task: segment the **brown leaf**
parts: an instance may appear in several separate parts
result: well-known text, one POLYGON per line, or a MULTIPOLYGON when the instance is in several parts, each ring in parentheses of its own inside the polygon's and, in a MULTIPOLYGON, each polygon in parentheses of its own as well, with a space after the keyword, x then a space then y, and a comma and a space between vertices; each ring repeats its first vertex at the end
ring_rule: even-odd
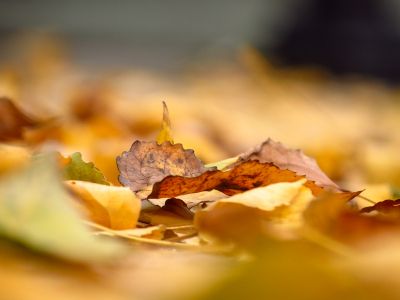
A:
POLYGON ((330 227, 337 220, 341 213, 347 210, 348 208, 346 205, 349 201, 359 195, 362 192, 346 192, 342 193, 327 193, 321 194, 319 198, 311 203, 304 213, 304 217, 308 225, 317 229, 321 231, 329 231, 330 227))
POLYGON ((282 169, 288 169, 300 175, 304 175, 308 180, 313 181, 318 185, 322 187, 328 187, 338 189, 338 187, 319 167, 315 159, 308 157, 300 149, 289 149, 279 142, 269 139, 259 145, 240 155, 237 162, 233 165, 237 165, 246 161, 253 160, 257 160, 262 163, 272 163, 282 169))
POLYGON ((375 205, 363 208, 360 212, 363 213, 377 212, 385 214, 395 214, 400 217, 400 199, 396 199, 398 200, 386 200, 376 203, 375 205))
POLYGON ((304 218, 308 226, 321 233, 341 242, 355 246, 362 246, 363 242, 385 235, 394 233, 398 234, 400 229, 399 222, 395 222, 388 218, 383 218, 377 215, 372 216, 361 214, 357 211, 350 209, 346 203, 353 198, 357 196, 360 192, 353 192, 355 193, 345 192, 347 193, 326 194, 311 203, 304 213, 304 218))
POLYGON ((34 120, 28 116, 17 107, 14 102, 8 98, 2 97, 0 99, 0 120, 1 118, 0 127, 0 140, 4 141, 9 140, 22 138, 23 133, 23 129, 29 127, 34 127, 40 123, 34 120))
MULTIPOLYGON (((228 195, 233 195, 255 188, 268 185, 273 183, 284 182, 295 182, 305 177, 298 175, 294 172, 289 170, 282 170, 271 163, 261 163, 257 161, 249 161, 238 165, 227 171, 209 171, 204 173, 199 176, 190 178, 179 176, 168 176, 160 182, 155 183, 149 198, 172 198, 181 195, 194 193, 216 189, 228 195)), ((319 194, 324 190, 313 182, 308 180, 305 184, 306 187, 310 188, 314 195, 319 194)))
MULTIPOLYGON (((212 191, 205 191, 197 193, 181 195, 177 196, 176 198, 183 201, 189 209, 195 208, 200 206, 201 205, 205 205, 208 203, 212 203, 218 200, 228 197, 227 195, 219 191, 215 190, 210 190, 212 191)), ((166 203, 170 198, 159 198, 157 199, 148 199, 149 202, 160 207, 165 207, 166 203)))
POLYGON ((165 142, 159 145, 155 142, 135 141, 129 151, 122 153, 117 159, 117 163, 120 174, 119 181, 125 186, 129 186, 134 191, 138 191, 150 185, 160 181, 169 175, 191 177, 197 176, 208 170, 203 164, 195 155, 193 150, 183 148, 182 144, 172 144, 169 142, 165 142))

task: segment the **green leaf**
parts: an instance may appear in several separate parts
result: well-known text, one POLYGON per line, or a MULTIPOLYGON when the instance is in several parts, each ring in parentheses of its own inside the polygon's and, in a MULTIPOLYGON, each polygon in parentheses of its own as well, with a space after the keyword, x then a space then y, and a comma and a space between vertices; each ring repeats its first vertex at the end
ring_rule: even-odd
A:
POLYGON ((74 200, 64 188, 54 162, 48 157, 36 157, 28 167, 7 177, 3 177, 0 183, 0 235, 34 250, 69 260, 80 262, 97 262, 108 261, 123 253, 124 248, 117 241, 96 238, 84 225, 79 215, 72 205, 74 200))
POLYGON ((75 180, 86 181, 106 185, 110 185, 106 180, 104 176, 99 169, 97 169, 93 163, 83 161, 81 153, 78 152, 71 154, 69 163, 64 167, 64 180, 75 180))

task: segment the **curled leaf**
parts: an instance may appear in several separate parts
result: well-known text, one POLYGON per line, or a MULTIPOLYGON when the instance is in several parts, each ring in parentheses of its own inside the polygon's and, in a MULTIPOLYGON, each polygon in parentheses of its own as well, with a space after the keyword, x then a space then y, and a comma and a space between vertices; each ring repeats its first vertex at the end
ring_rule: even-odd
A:
POLYGON ((160 181, 167 176, 172 175, 190 177, 198 176, 208 170, 203 164, 195 155, 193 150, 185 150, 181 144, 172 144, 169 142, 165 142, 159 145, 155 142, 135 141, 129 151, 123 152, 117 159, 117 163, 120 174, 119 179, 122 185, 130 187, 134 191, 138 191, 148 186, 160 181))
MULTIPOLYGON (((234 167, 234 168, 227 171, 209 171, 204 173, 199 176, 190 178, 179 176, 171 176, 167 177, 160 182, 154 184, 153 191, 148 198, 171 198, 186 194, 196 193, 204 191, 209 191, 213 189, 218 190, 228 195, 232 195, 256 188, 279 182, 295 182, 305 177, 298 175, 294 172, 289 170, 282 170, 271 163, 261 163, 257 161, 248 161, 234 167)), ((317 195, 324 190, 311 181, 307 181, 304 185, 312 190, 313 194, 317 195)))
POLYGON ((132 192, 129 188, 114 186, 110 186, 82 181, 67 181, 66 183, 69 188, 77 195, 88 212, 91 219, 95 222, 107 227, 114 229, 129 229, 135 227, 139 216, 140 208, 140 201, 132 192))
POLYGON ((83 161, 81 153, 77 152, 71 155, 67 160, 63 169, 64 175, 64 180, 74 180, 85 181, 107 185, 109 185, 104 176, 99 169, 97 169, 93 163, 83 161))
POLYGON ((200 235, 207 240, 216 238, 223 241, 228 241, 247 244, 254 241, 266 234, 269 226, 277 226, 283 230, 291 230, 300 227, 303 221, 302 214, 305 209, 314 198, 310 190, 303 185, 307 181, 303 179, 296 182, 282 182, 263 187, 258 188, 220 200, 211 205, 207 208, 196 212, 195 217, 195 225, 199 231, 200 235))
POLYGON ((161 145, 161 144, 165 142, 169 142, 172 144, 174 143, 171 130, 171 125, 168 108, 165 102, 163 100, 163 117, 161 130, 156 140, 157 140, 157 144, 161 145))
POLYGON ((400 199, 396 199, 398 200, 386 200, 379 202, 372 206, 366 207, 365 207, 359 212, 364 213, 377 212, 381 213, 386 214, 394 213, 400 216, 400 199))
POLYGON ((369 240, 391 234, 397 236, 400 231, 399 220, 394 220, 390 218, 383 218, 378 215, 371 215, 361 214, 357 211, 352 209, 346 204, 353 198, 357 196, 360 192, 346 193, 329 193, 321 195, 318 199, 312 202, 306 210, 304 214, 304 218, 306 226, 304 227, 306 236, 309 228, 323 235, 338 241, 355 246, 362 246, 362 244, 369 240))
MULTIPOLYGON (((212 191, 206 191, 197 193, 180 195, 180 196, 175 197, 177 198, 185 203, 188 208, 190 209, 203 203, 205 204, 214 202, 221 199, 228 197, 227 195, 219 191, 215 190, 210 190, 212 191)), ((161 198, 157 199, 148 199, 149 202, 160 207, 164 207, 166 203, 166 201, 170 198, 161 198)))
POLYGON ((282 169, 288 169, 300 175, 304 175, 308 180, 313 181, 318 185, 322 187, 328 187, 338 189, 338 187, 319 167, 315 159, 306 156, 301 150, 297 149, 296 150, 287 148, 279 142, 269 139, 259 145, 240 155, 238 161, 233 165, 236 165, 249 160, 256 160, 263 163, 272 163, 282 169))

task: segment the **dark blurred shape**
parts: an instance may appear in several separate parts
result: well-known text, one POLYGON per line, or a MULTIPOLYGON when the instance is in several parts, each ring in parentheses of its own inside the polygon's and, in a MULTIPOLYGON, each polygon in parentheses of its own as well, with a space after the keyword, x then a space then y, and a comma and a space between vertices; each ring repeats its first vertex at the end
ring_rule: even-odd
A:
MULTIPOLYGON (((388 8, 384 1, 368 0, 312 0, 308 2, 303 0, 303 5, 307 5, 305 9, 300 9, 288 30, 272 50, 273 55, 278 63, 285 65, 315 65, 322 66, 336 74, 360 74, 382 78, 390 82, 400 82, 400 37, 396 26, 390 17, 388 8)), ((267 51, 265 45, 261 46, 262 50, 267 51)))

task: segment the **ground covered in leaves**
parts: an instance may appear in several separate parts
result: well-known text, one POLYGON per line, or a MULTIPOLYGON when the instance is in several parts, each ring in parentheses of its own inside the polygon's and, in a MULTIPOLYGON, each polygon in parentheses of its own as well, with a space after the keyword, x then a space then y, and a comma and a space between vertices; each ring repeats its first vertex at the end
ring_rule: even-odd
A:
POLYGON ((27 55, 17 58, 27 63, 24 68, 13 62, 0 75, 0 260, 2 264, 0 293, 4 299, 325 299, 398 299, 400 267, 400 214, 397 188, 400 184, 399 137, 396 133, 400 111, 397 92, 376 83, 342 83, 310 73, 274 70, 254 51, 248 48, 235 62, 213 66, 212 72, 200 70, 183 77, 186 85, 174 78, 169 81, 154 74, 130 73, 95 79, 89 84, 81 85, 89 76, 65 60, 54 41, 42 41, 37 45, 30 40, 27 55), (168 102, 170 113, 164 97, 176 99, 168 102), (320 102, 319 97, 331 98, 320 102))

